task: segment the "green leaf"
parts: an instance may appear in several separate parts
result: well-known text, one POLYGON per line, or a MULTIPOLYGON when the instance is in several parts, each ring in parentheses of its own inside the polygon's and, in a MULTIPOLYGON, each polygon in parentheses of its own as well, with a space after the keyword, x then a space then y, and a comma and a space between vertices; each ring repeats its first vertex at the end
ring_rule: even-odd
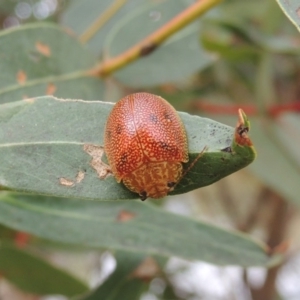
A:
POLYGON ((139 300, 142 293, 147 288, 148 284, 143 277, 139 278, 138 274, 134 274, 135 270, 146 260, 146 256, 143 254, 134 253, 130 252, 123 252, 118 251, 116 254, 117 266, 115 270, 106 281, 102 284, 96 289, 89 294, 79 299, 82 300, 97 300, 101 299, 118 300, 120 299, 125 300, 139 300))
MULTIPOLYGON (((137 195, 130 192, 122 184, 118 184, 112 175, 104 180, 100 180, 95 169, 101 171, 97 164, 101 157, 101 150, 99 146, 103 146, 103 135, 106 120, 113 104, 97 101, 66 100, 50 97, 42 97, 34 99, 5 104, 0 107, 0 181, 0 185, 4 188, 12 190, 66 197, 74 197, 84 199, 109 200, 137 198, 137 195), (96 149, 95 154, 90 154, 89 147, 96 149)), ((212 120, 189 115, 185 113, 179 113, 186 127, 188 139, 190 162, 184 165, 185 170, 194 161, 198 154, 207 148, 204 154, 178 184, 173 194, 184 193, 194 189, 208 185, 250 164, 255 159, 255 153, 253 147, 240 147, 234 146, 233 135, 235 129, 212 120)))
MULTIPOLYGON (((135 87, 144 87, 153 86, 164 83, 178 81, 182 80, 211 64, 213 60, 212 56, 209 56, 200 45, 198 39, 200 25, 195 23, 177 33, 168 40, 155 51, 149 55, 132 63, 114 74, 117 79, 127 85, 135 87)), ((113 29, 106 40, 105 48, 111 56, 115 56, 140 40, 145 36, 156 29, 186 8, 182 1, 173 1, 169 0, 142 7, 138 10, 133 11, 131 14, 123 18, 113 29), (151 19, 151 14, 158 14, 159 18, 157 21, 151 19)))
POLYGON ((13 14, 16 6, 16 3, 14 1, 8 0, 0 0, 0 10, 2 15, 6 15, 13 14))
MULTIPOLYGON (((257 117, 252 117, 251 124, 251 130, 254 142, 256 146, 258 154, 253 164, 249 165, 249 170, 255 174, 259 178, 268 186, 275 190, 289 201, 299 206, 300 202, 299 196, 300 192, 299 181, 299 164, 296 164, 300 159, 297 145, 300 145, 299 138, 294 134, 292 139, 290 135, 297 131, 299 124, 298 122, 293 123, 289 123, 288 116, 287 114, 283 115, 278 123, 267 119, 260 119, 257 117), (289 174, 288 180, 283 180, 283 174, 289 174), (295 156, 291 159, 290 155, 295 156)), ((233 117, 220 117, 219 119, 225 122, 233 122, 233 117)))
MULTIPOLYGON (((255 138, 255 142, 257 146, 259 153, 257 160, 251 167, 250 170, 254 172, 254 174, 263 180, 268 186, 277 191, 288 200, 299 206, 300 202, 299 195, 300 191, 299 182, 299 165, 291 162, 286 147, 284 143, 276 142, 276 136, 281 126, 273 122, 269 124, 269 130, 261 130, 262 123, 258 120, 254 120, 252 125, 255 138), (288 180, 283 180, 283 174, 289 174, 288 180), (271 132, 275 135, 272 139, 271 132), (274 168, 274 163, 276 163, 276 168, 274 168)), ((293 148, 297 139, 297 137, 293 142, 293 148)), ((263 122, 266 129, 267 122, 263 122)))
POLYGON ((47 294, 60 294, 68 296, 72 296, 86 292, 88 288, 85 284, 63 271, 53 266, 29 252, 19 249, 12 245, 7 243, 1 242, 0 245, 0 272, 2 276, 13 283, 17 286, 25 291, 36 294, 44 295, 47 294))
POLYGON ((257 57, 264 52, 269 52, 279 54, 286 54, 299 55, 300 51, 298 46, 295 42, 295 37, 289 37, 285 35, 270 35, 257 30, 254 26, 250 27, 243 23, 236 23, 230 20, 214 18, 207 23, 207 30, 203 31, 202 41, 207 49, 219 52, 227 58, 236 60, 241 59, 247 60, 248 59, 257 57), (215 26, 216 28, 212 31, 215 26))
MULTIPOLYGON (((85 32, 97 18, 101 15, 113 4, 111 0, 79 0, 75 1, 70 1, 68 6, 62 13, 61 22, 64 26, 69 28, 73 31, 79 36, 85 32), (82 16, 84 15, 89 17, 83 18, 82 16)), ((105 39, 107 35, 119 20, 129 13, 131 12, 141 5, 141 3, 147 2, 150 0, 145 0, 142 2, 139 0, 130 0, 120 7, 115 13, 95 34, 92 39, 88 41, 88 45, 95 54, 103 51, 103 46, 105 39)))
MULTIPOLYGON (((177 33, 152 53, 130 64, 113 75, 117 80, 132 87, 147 87, 168 82, 184 80, 189 76, 206 67, 213 62, 213 58, 200 46, 198 39, 200 25, 195 23, 177 33)), ((109 57, 113 57, 123 52, 162 26, 187 7, 193 1, 177 1, 167 0, 153 3, 153 1, 129 1, 122 8, 97 34, 94 41, 91 42, 91 47, 96 48, 98 53, 101 48, 109 57)), ((111 1, 107 1, 99 5, 99 1, 94 0, 90 1, 81 1, 74 3, 66 13, 64 20, 65 25, 69 25, 79 33, 83 32, 83 29, 89 27, 90 19, 78 21, 78 17, 83 11, 94 19, 106 8, 111 5, 111 1)))
POLYGON ((285 14, 289 19, 296 27, 299 31, 300 29, 300 12, 299 1, 297 0, 288 0, 290 1, 282 0, 276 0, 279 5, 285 14))
POLYGON ((102 98, 104 86, 102 81, 93 77, 86 72, 96 65, 96 58, 72 36, 58 26, 45 23, 35 23, 18 27, 0 32, 0 67, 1 71, 0 76, 0 103, 9 102, 14 100, 34 97, 53 93, 57 96, 62 97, 88 99, 92 100, 102 98))
POLYGON ((78 244, 82 246, 101 247, 138 252, 148 255, 156 255, 165 257, 176 256, 188 259, 202 260, 221 265, 231 264, 245 266, 266 266, 272 262, 266 252, 265 247, 243 234, 229 232, 219 228, 181 216, 166 212, 152 205, 139 201, 123 201, 105 202, 85 201, 74 199, 35 197, 16 195, 4 191, 0 195, 0 223, 13 228, 22 230, 47 239, 63 243, 78 244))

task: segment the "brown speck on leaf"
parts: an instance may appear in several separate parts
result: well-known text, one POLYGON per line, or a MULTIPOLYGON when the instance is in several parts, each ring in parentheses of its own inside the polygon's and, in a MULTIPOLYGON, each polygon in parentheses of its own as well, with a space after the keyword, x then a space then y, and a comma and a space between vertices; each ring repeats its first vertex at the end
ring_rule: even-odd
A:
POLYGON ((80 183, 84 178, 85 176, 85 172, 83 171, 79 171, 76 177, 76 183, 80 183))
POLYGON ((35 100, 34 98, 30 98, 26 97, 25 99, 24 97, 24 101, 26 101, 28 103, 32 104, 36 101, 35 100))
POLYGON ((232 153, 233 152, 231 146, 221 149, 222 152, 232 153))
POLYGON ((85 144, 83 148, 85 152, 89 154, 92 158, 90 162, 91 167, 97 172, 99 179, 104 179, 108 177, 106 176, 112 175, 111 169, 109 165, 105 164, 102 160, 102 157, 104 153, 104 149, 102 146, 98 146, 91 144, 85 144))
POLYGON ((142 56, 146 56, 153 52, 157 47, 157 45, 155 44, 147 44, 149 45, 145 45, 141 48, 140 55, 142 56))
POLYGON ((46 95, 53 95, 56 91, 57 87, 52 83, 49 83, 47 86, 46 91, 46 95))
POLYGON ((26 80, 27 80, 27 76, 25 72, 23 70, 19 70, 16 77, 18 83, 21 85, 25 84, 26 80))
POLYGON ((117 219, 117 221, 122 222, 126 222, 132 220, 134 217, 135 219, 136 214, 132 212, 124 210, 123 210, 118 214, 117 219))
POLYGON ((76 37, 77 35, 72 29, 68 27, 64 27, 64 32, 71 36, 76 37))
POLYGON ((51 55, 51 51, 50 47, 46 44, 42 43, 38 41, 35 43, 35 47, 38 52, 43 55, 47 57, 50 57, 51 55))
POLYGON ((300 17, 300 8, 299 6, 296 10, 297 16, 300 17))
POLYGON ((61 177, 59 180, 60 184, 67 187, 71 187, 74 186, 74 182, 73 181, 66 178, 61 177))
POLYGON ((161 272, 160 269, 159 265, 157 263, 152 257, 148 257, 131 273, 130 277, 137 278, 147 282, 151 280, 161 272))

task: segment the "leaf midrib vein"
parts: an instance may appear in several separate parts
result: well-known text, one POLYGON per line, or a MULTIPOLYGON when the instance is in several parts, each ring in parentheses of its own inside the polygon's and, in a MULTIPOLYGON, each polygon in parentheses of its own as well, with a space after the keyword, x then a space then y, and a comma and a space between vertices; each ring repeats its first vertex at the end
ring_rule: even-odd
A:
POLYGON ((3 94, 16 90, 21 88, 22 89, 36 85, 43 84, 51 82, 52 83, 60 81, 65 81, 69 80, 82 78, 87 77, 92 77, 89 75, 87 70, 82 70, 80 71, 72 72, 67 74, 59 75, 53 75, 41 78, 34 79, 28 80, 23 84, 17 84, 10 85, 2 89, 0 89, 0 95, 3 94))
POLYGON ((86 143, 81 142, 67 141, 39 141, 35 142, 24 142, 14 143, 0 144, 0 148, 11 147, 20 147, 25 146, 44 145, 78 145, 82 146, 86 143))

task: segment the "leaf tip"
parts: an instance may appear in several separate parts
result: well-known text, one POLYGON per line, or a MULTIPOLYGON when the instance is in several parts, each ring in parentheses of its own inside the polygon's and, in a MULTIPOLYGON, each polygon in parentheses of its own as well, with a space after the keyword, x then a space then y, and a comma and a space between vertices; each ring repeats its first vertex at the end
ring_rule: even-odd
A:
POLYGON ((238 145, 242 146, 246 146, 250 147, 253 146, 252 142, 248 135, 248 133, 250 129, 250 121, 249 121, 247 116, 242 109, 239 109, 238 112, 238 121, 235 130, 235 136, 234 140, 238 145))

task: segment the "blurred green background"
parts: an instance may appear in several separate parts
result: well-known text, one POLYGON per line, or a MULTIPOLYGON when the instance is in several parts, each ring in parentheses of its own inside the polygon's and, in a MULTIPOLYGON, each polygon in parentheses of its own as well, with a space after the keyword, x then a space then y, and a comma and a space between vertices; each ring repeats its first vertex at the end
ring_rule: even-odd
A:
MULTIPOLYGON (((57 63, 27 75, 41 80, 40 85, 16 88, 11 65, 19 66, 18 58, 28 40, 25 34, 16 40, 10 39, 9 28, 28 24, 43 21, 59 24, 76 39, 81 37, 90 25, 112 5, 121 1, 72 0, 66 1, 52 0, 0 1, 0 20, 3 30, 0 37, 0 102, 4 103, 49 94, 59 97, 92 100, 116 101, 126 94, 138 91, 148 91, 161 95, 173 104, 177 110, 208 117, 232 126, 236 121, 237 110, 241 107, 252 121, 250 135, 257 151, 257 159, 248 167, 210 186, 183 195, 171 197, 154 203, 166 210, 213 224, 229 230, 237 230, 248 233, 284 255, 274 268, 227 266, 220 267, 204 262, 192 262, 173 257, 148 259, 141 253, 130 253, 54 242, 11 229, 4 220, 0 232, 0 299, 9 299, 123 299, 162 300, 229 299, 263 300, 282 299, 300 299, 299 211, 300 199, 300 132, 300 73, 299 69, 300 37, 297 27, 300 22, 299 1, 251 0, 225 0, 196 21, 174 35, 151 55, 133 62, 104 80, 90 77, 83 73, 75 78, 67 74, 83 69, 88 69, 105 58, 118 55, 155 30, 195 1, 188 0, 176 1, 125 0, 118 10, 77 53, 82 56, 77 62, 69 41, 70 50, 58 54, 57 63), (103 283, 115 267, 115 272, 103 283)), ((32 53, 31 61, 40 60, 38 53, 32 53)), ((7 209, 6 215, 13 218, 14 210, 7 209)))

